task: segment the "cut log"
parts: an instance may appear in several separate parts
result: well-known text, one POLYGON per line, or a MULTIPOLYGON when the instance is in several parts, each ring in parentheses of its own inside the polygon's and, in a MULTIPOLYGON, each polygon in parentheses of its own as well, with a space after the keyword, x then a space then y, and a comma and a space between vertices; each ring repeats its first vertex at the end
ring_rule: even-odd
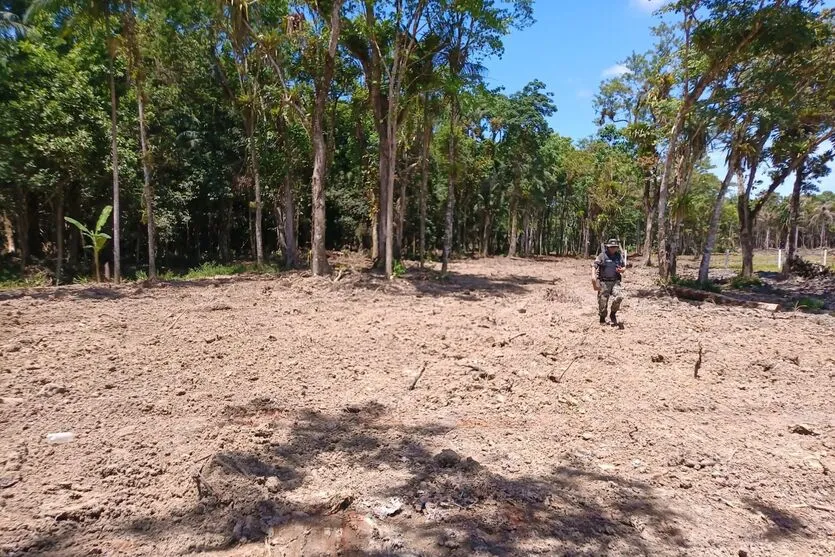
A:
POLYGON ((681 298, 698 301, 709 301, 717 304, 739 306, 773 312, 780 310, 779 304, 742 300, 721 294, 678 286, 673 286, 669 288, 673 295, 681 298))

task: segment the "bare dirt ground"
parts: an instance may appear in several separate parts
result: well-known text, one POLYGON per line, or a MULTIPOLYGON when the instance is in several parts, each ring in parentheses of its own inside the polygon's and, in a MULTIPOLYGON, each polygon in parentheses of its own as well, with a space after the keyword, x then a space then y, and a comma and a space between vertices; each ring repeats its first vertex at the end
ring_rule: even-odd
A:
POLYGON ((625 328, 599 327, 587 262, 575 260, 490 260, 456 262, 451 279, 417 271, 391 282, 346 269, 327 280, 292 274, 267 280, 217 280, 146 287, 76 287, 0 294, 0 553, 6 555, 476 555, 834 555, 835 544, 835 317, 694 304, 649 294, 652 272, 632 268, 627 286, 631 296, 622 313, 625 328), (46 435, 72 431, 73 441, 49 445, 46 435), (701 345, 703 356, 698 379, 693 376, 701 345))

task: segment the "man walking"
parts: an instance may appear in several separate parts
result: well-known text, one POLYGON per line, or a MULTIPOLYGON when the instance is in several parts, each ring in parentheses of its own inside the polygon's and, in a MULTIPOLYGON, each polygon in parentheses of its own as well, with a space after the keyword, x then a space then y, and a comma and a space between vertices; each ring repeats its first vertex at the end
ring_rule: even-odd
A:
POLYGON ((625 262, 621 253, 618 239, 610 239, 606 243, 604 251, 594 260, 592 271, 593 284, 598 293, 598 304, 600 324, 605 324, 609 300, 613 296, 609 317, 612 325, 618 324, 616 315, 621 305, 624 296, 621 284, 622 275, 625 269, 625 262))

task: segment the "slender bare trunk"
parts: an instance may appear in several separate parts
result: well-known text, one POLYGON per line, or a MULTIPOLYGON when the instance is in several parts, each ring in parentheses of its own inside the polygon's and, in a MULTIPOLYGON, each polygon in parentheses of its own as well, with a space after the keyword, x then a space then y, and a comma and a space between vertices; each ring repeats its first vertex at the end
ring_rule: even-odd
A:
POLYGON ((795 172, 796 176, 790 201, 789 210, 789 233, 790 241, 787 246, 786 261, 786 268, 790 268, 792 262, 797 257, 798 241, 798 224, 800 205, 800 198, 802 186, 804 178, 804 164, 800 164, 795 172))
POLYGON ((16 250, 15 245, 15 240, 14 236, 13 225, 11 221, 5 211, 2 214, 3 227, 5 242, 5 249, 6 253, 15 253, 16 250))
POLYGON ((385 247, 385 271, 387 278, 393 276, 395 238, 394 237, 394 178, 397 156, 396 113, 396 101, 389 97, 389 109, 387 141, 385 148, 388 154, 389 163, 387 168, 385 204, 385 233, 384 237, 385 247))
POLYGON ((518 234, 518 209, 519 187, 519 168, 514 170, 513 184, 511 194, 509 210, 510 210, 510 223, 508 241, 508 257, 515 257, 517 252, 518 234))
POLYGON ((427 214, 427 200, 429 176, 429 160, 432 132, 432 127, 428 107, 428 101, 425 97, 424 102, 424 113, 423 134, 421 150, 421 173, 420 196, 420 266, 423 267, 425 259, 426 222, 427 214))
POLYGON ((443 245, 442 268, 443 273, 447 272, 452 249, 454 227, 455 193, 457 176, 456 167, 457 163, 456 158, 456 143, 458 119, 458 110, 457 99, 453 97, 451 100, 450 113, 450 133, 448 151, 449 149, 449 167, 447 201, 445 220, 445 232, 443 245))
POLYGON ((64 216, 64 195, 63 186, 59 183, 55 199, 56 233, 56 285, 61 283, 64 254, 64 229, 65 225, 64 216))
POLYGON ((120 213, 120 191, 118 145, 117 112, 118 105, 115 82, 114 55, 112 48, 108 45, 109 57, 109 81, 111 108, 111 154, 112 176, 112 207, 113 229, 112 233, 113 253, 113 275, 115 283, 120 283, 121 277, 121 252, 120 213))
POLYGON ((718 234, 722 211, 725 203, 725 198, 735 171, 732 157, 726 175, 722 183, 715 202, 703 251, 702 259, 700 264, 698 278, 699 282, 707 282, 709 278, 709 272, 711 256, 715 246, 718 234))
POLYGON ((262 197, 260 183, 260 170, 258 150, 255 136, 256 122, 256 117, 253 113, 252 119, 248 127, 249 135, 248 139, 250 155, 250 161, 253 180, 255 203, 255 221, 254 225, 255 233, 255 242, 256 262, 258 267, 262 266, 264 261, 263 240, 263 232, 262 228, 263 222, 262 197))
POLYGON ((153 186, 151 180, 150 159, 147 136, 144 106, 144 95, 141 82, 138 81, 136 85, 137 89, 137 100, 139 119, 141 158, 142 162, 144 182, 143 185, 143 193, 146 205, 147 228, 148 240, 148 256, 149 260, 148 275, 149 280, 155 280, 157 276, 155 261, 156 257, 156 233, 154 217, 154 195, 153 186))
POLYGON ((330 29, 328 48, 325 54, 323 67, 321 76, 316 80, 312 124, 312 139, 314 150, 314 163, 312 179, 312 211, 313 231, 311 261, 312 274, 319 276, 330 273, 325 244, 326 222, 325 177, 326 169, 326 145, 324 136, 323 123, 328 95, 335 67, 335 60, 339 34, 340 15, 342 0, 335 0, 332 5, 329 25, 330 29))
POLYGON ((294 205, 293 192, 289 174, 286 174, 282 189, 283 209, 283 227, 285 243, 285 265, 289 268, 293 268, 297 263, 297 242, 295 234, 294 214, 295 210, 294 205))

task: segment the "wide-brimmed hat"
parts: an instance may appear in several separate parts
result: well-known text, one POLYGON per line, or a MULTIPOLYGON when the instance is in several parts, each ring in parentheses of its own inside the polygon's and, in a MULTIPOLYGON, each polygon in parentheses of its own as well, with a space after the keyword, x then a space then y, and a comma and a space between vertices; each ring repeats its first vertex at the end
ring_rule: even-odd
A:
POLYGON ((608 247, 620 247, 619 241, 616 239, 610 239, 606 242, 605 246, 608 247))

